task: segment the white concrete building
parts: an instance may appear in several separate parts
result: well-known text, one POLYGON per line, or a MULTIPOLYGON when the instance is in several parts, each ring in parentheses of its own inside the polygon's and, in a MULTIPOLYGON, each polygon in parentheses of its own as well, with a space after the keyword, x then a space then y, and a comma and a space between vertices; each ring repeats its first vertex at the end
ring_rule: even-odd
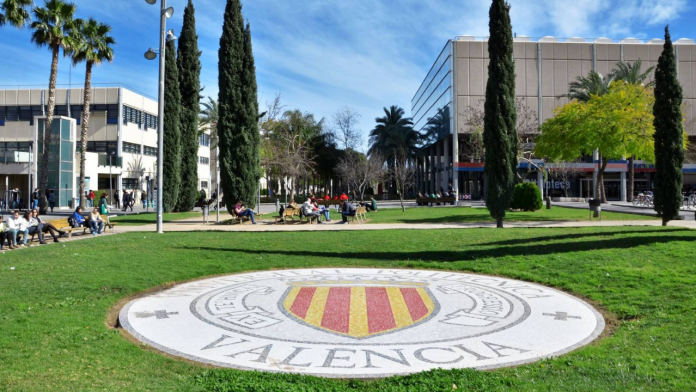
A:
MULTIPOLYGON (((124 87, 100 87, 92 89, 92 101, 87 142, 86 189, 97 191, 135 191, 137 202, 142 192, 153 189, 156 178, 158 105, 156 100, 124 87)), ((47 89, 0 90, 0 200, 9 200, 15 197, 12 190, 18 189, 26 206, 28 192, 38 186, 41 157, 36 151, 42 152, 43 136, 41 130, 47 109, 47 89)), ((79 189, 79 158, 80 124, 83 105, 83 88, 67 89, 57 89, 56 96, 55 118, 63 121, 54 121, 54 133, 60 131, 60 143, 56 142, 56 153, 52 151, 49 169, 49 189, 57 193, 57 207, 72 208, 79 189)), ((199 184, 208 192, 211 185, 210 150, 207 135, 199 138, 199 184)))

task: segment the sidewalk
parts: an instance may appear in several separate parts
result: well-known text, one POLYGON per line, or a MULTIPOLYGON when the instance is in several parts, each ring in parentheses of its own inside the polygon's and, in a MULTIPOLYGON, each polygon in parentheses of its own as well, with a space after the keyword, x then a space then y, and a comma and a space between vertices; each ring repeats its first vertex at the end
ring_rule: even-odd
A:
MULTIPOLYGON (((411 224, 359 224, 355 223, 347 224, 328 223, 324 224, 288 224, 260 223, 256 225, 245 224, 241 225, 217 225, 213 223, 206 224, 200 219, 189 220, 166 223, 163 226, 163 232, 213 231, 246 232, 288 232, 311 231, 344 231, 377 230, 411 230, 446 229, 495 228, 495 222, 469 223, 433 223, 411 224)), ((643 226, 656 227, 661 226, 661 222, 656 220, 624 221, 595 221, 553 221, 531 222, 505 222, 505 228, 562 228, 585 227, 616 227, 643 226)), ((116 232, 153 232, 157 229, 155 224, 139 226, 116 226, 116 232)), ((667 226, 696 229, 696 221, 672 221, 667 226)))

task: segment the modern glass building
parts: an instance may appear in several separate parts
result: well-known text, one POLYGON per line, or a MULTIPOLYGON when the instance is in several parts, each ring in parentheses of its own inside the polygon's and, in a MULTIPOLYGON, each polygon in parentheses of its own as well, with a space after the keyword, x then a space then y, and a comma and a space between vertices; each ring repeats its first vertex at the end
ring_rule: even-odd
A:
MULTIPOLYGON (((480 136, 482 129, 483 110, 489 61, 487 39, 470 36, 461 36, 448 41, 440 53, 411 101, 411 114, 417 130, 426 135, 428 141, 417 164, 417 190, 426 195, 448 188, 450 181, 461 198, 482 198, 484 186, 484 166, 480 136)), ((655 65, 662 51, 664 41, 660 39, 642 40, 627 38, 623 40, 543 37, 533 41, 530 37, 519 36, 514 38, 514 53, 516 72, 516 98, 518 109, 518 134, 522 134, 528 151, 533 149, 533 140, 538 131, 538 124, 552 117, 555 109, 569 102, 562 96, 568 92, 569 83, 593 70, 606 76, 621 60, 632 63, 640 59, 644 70, 655 65)), ((689 136, 693 148, 686 153, 688 163, 683 168, 685 184, 696 186, 696 129, 696 46, 691 39, 674 40, 679 76, 684 92, 685 129, 689 136)), ((588 156, 573 164, 576 170, 570 182, 569 197, 592 197, 598 168, 597 157, 588 156)), ((604 181, 609 199, 626 200, 626 186, 627 160, 609 162, 604 181)), ((654 168, 638 159, 635 163, 635 192, 651 189, 654 168)), ((550 177, 544 184, 542 173, 535 173, 525 180, 537 181, 542 189, 552 196, 560 196, 559 179, 550 177)), ((529 161, 520 160, 520 175, 527 176, 527 167, 541 163, 529 154, 529 161)))

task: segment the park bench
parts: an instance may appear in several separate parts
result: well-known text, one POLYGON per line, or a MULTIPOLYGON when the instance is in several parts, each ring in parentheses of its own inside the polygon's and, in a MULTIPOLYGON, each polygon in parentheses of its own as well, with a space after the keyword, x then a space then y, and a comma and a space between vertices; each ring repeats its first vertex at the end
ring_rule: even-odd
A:
POLYGON ((366 223, 367 217, 367 211, 366 207, 362 206, 358 206, 356 209, 355 215, 351 217, 353 222, 357 220, 358 223, 366 223))
POLYGON ((448 197, 433 198, 431 197, 417 197, 416 202, 418 206, 428 206, 434 204, 439 205, 448 203, 455 206, 456 199, 453 195, 448 197))
POLYGON ((339 200, 331 200, 317 199, 316 201, 318 206, 324 206, 329 207, 334 206, 341 205, 343 202, 339 200))
MULTIPOLYGON (((231 224, 242 224, 246 222, 252 223, 250 217, 246 216, 240 217, 242 216, 237 216, 232 210, 231 215, 232 215, 231 224)), ((265 214, 259 213, 254 213, 254 214, 255 219, 259 219, 265 214)))
POLYGON ((285 224, 287 223, 288 217, 291 221, 295 222, 295 216, 299 216, 300 210, 299 208, 291 207, 286 207, 283 211, 282 215, 276 216, 275 219, 275 223, 279 223, 282 222, 285 224))

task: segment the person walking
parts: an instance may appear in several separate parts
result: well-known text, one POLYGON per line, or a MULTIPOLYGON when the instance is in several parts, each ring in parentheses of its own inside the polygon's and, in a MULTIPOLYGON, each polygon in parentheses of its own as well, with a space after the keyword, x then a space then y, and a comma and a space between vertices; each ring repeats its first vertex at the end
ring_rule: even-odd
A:
POLYGON ((128 198, 128 194, 127 190, 125 190, 123 191, 122 200, 122 211, 124 211, 124 213, 127 209, 128 198))
POLYGON ((120 207, 120 198, 119 191, 117 190, 114 192, 115 208, 119 209, 120 207))
POLYGON ((143 207, 143 209, 146 209, 147 205, 147 193, 144 189, 141 194, 141 200, 143 207))
POLYGON ((95 194, 93 190, 90 190, 89 194, 90 206, 90 207, 94 207, 95 194))
POLYGON ((32 209, 34 209, 38 208, 39 200, 39 190, 37 187, 32 194, 32 209))
POLYGON ((55 195, 54 191, 50 191, 48 194, 48 200, 51 211, 52 212, 54 212, 55 204, 55 195))

